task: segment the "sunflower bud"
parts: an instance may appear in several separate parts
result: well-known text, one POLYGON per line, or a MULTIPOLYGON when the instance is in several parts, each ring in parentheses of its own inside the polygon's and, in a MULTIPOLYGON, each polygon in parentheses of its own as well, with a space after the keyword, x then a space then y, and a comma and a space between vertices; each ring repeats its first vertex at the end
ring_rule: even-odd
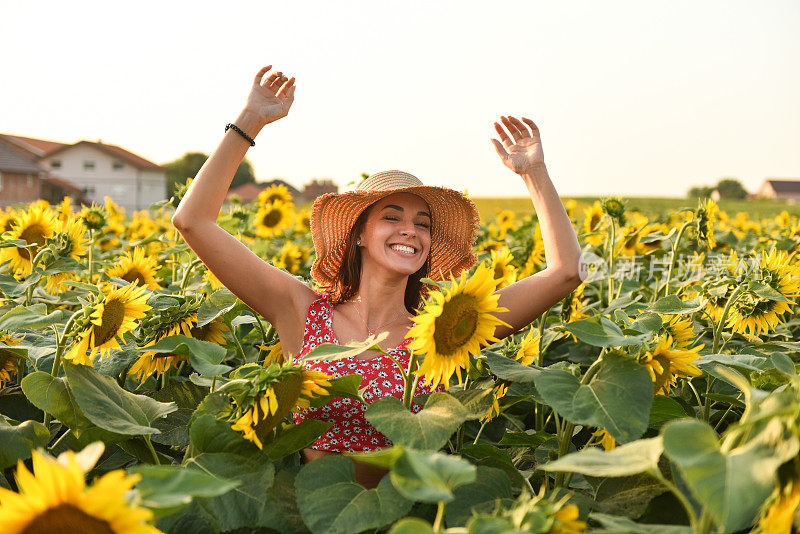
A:
POLYGON ((624 226, 626 224, 625 205, 622 199, 615 197, 610 197, 602 199, 601 203, 603 211, 613 219, 617 221, 620 226, 624 226))
POLYGON ((90 207, 84 207, 80 214, 81 219, 86 227, 90 230, 95 231, 102 230, 106 223, 106 216, 104 208, 103 208, 94 204, 90 207))

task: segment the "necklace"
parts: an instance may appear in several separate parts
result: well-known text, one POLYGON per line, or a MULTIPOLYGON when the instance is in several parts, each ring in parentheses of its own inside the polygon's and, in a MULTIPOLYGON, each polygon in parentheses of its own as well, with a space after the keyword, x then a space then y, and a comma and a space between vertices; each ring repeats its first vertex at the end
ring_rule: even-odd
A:
POLYGON ((398 321, 404 317, 396 318, 392 320, 377 327, 373 330, 369 328, 367 323, 360 312, 358 305, 354 301, 353 303, 355 308, 358 315, 365 327, 369 335, 375 335, 374 330, 379 330, 384 327, 392 324, 398 321))

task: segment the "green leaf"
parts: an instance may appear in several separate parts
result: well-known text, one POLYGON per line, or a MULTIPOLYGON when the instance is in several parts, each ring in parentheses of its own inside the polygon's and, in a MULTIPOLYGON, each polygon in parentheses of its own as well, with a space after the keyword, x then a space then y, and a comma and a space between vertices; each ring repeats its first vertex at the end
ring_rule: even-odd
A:
POLYGON ((697 359, 692 363, 702 368, 712 363, 717 363, 731 367, 753 371, 766 371, 769 367, 769 362, 767 358, 759 356, 747 354, 707 354, 697 359))
POLYGON ((660 525, 650 524, 640 524, 635 522, 628 518, 594 512, 589 517, 602 525, 605 529, 596 531, 609 534, 692 534, 692 528, 687 526, 660 525))
POLYGON ((4 469, 15 465, 18 460, 24 460, 31 457, 32 451, 37 448, 46 446, 50 436, 48 429, 41 423, 29 420, 17 425, 11 425, 4 416, 0 416, 0 469, 4 469))
POLYGON ((263 452, 269 456, 272 461, 276 461, 289 455, 308 447, 315 442, 317 438, 326 432, 333 426, 332 422, 323 421, 311 419, 305 419, 298 424, 285 426, 280 432, 272 441, 264 444, 263 452))
POLYGON ((563 326, 564 329, 572 333, 581 341, 590 345, 602 347, 611 347, 633 345, 640 344, 650 338, 650 334, 645 334, 626 336, 618 326, 606 317, 601 315, 597 315, 589 318, 571 322, 563 326))
POLYGON ((541 371, 539 368, 523 365, 511 359, 492 351, 484 351, 487 363, 492 373, 500 379, 513 382, 528 383, 532 383, 534 379, 541 371))
POLYGON ((337 455, 322 457, 303 466, 295 480, 298 507, 306 524, 314 534, 352 533, 375 529, 389 524, 407 514, 411 508, 412 503, 402 497, 392 485, 388 476, 384 477, 376 488, 368 490, 356 482, 354 464, 349 458, 337 455))
POLYGON ((645 333, 654 333, 662 326, 663 322, 661 318, 657 313, 649 312, 644 312, 637 317, 635 321, 631 324, 629 328, 638 332, 645 333))
POLYGON ((504 471, 516 485, 523 485, 525 476, 516 468, 508 449, 502 448, 486 443, 479 443, 477 444, 465 444, 462 448, 462 455, 472 458, 480 466, 494 467, 504 471))
POLYGON ((54 378, 48 373, 41 371, 37 371, 26 376, 21 382, 22 390, 30 401, 38 408, 50 414, 56 419, 71 429, 74 436, 85 444, 95 440, 99 440, 110 443, 126 439, 128 437, 99 428, 84 415, 68 386, 65 378, 54 378))
POLYGON ((154 421, 176 410, 177 406, 173 403, 163 403, 142 395, 136 395, 121 388, 114 379, 101 375, 88 366, 65 364, 64 367, 70 388, 80 409, 87 418, 100 428, 125 435, 146 435, 159 433, 159 430, 151 426, 154 421))
POLYGON ((196 453, 235 453, 247 455, 260 451, 255 444, 245 439, 242 435, 231 428, 231 424, 218 419, 231 407, 228 395, 218 391, 209 394, 200 404, 193 414, 189 424, 189 433, 192 451, 196 453))
POLYGON ((329 380, 331 386, 325 388, 329 394, 325 396, 314 397, 310 402, 311 407, 320 407, 325 405, 332 400, 338 397, 347 397, 356 399, 363 403, 364 401, 359 391, 363 376, 356 374, 333 378, 329 380))
POLYGON ((668 489, 660 481, 649 474, 644 473, 625 477, 610 477, 602 480, 595 493, 595 499, 600 510, 606 513, 621 515, 635 519, 641 516, 646 510, 648 505, 653 498, 665 493, 668 489))
POLYGON ((445 510, 445 517, 448 527, 463 527, 471 516, 473 508, 488 504, 494 506, 497 499, 512 499, 511 483, 507 474, 503 470, 485 466, 478 466, 475 481, 461 486, 454 490, 455 499, 447 504, 445 510))
POLYGON ((619 446, 610 451, 605 452, 595 447, 588 447, 578 452, 566 455, 555 461, 547 463, 539 468, 548 471, 563 471, 574 472, 594 476, 618 477, 636 474, 657 469, 657 464, 663 450, 661 437, 643 439, 619 446))
POLYGON ((39 313, 38 310, 46 313, 46 307, 42 304, 41 306, 37 305, 29 306, 17 306, 0 317, 0 331, 5 330, 12 331, 24 329, 43 329, 63 321, 68 312, 62 309, 56 310, 49 314, 39 313))
POLYGON ((172 335, 162 339, 153 345, 139 349, 139 352, 174 353, 187 357, 192 367, 202 375, 207 376, 214 376, 226 373, 232 369, 230 366, 220 364, 227 354, 227 349, 215 343, 204 341, 183 335, 172 335))
POLYGON ((443 501, 448 502, 455 498, 453 491, 459 486, 473 482, 476 478, 476 467, 460 457, 437 452, 420 452, 406 449, 396 462, 390 474, 391 481, 395 488, 405 497, 412 500, 435 503, 443 501))
POLYGON ((688 314, 696 312, 703 308, 705 304, 705 300, 698 298, 685 301, 681 300, 677 295, 669 295, 656 301, 650 308, 651 311, 663 314, 688 314))
POLYGON ((450 394, 456 398, 464 407, 468 411, 467 420, 474 420, 482 418, 492 406, 493 402, 493 387, 483 389, 451 390, 450 394))
POLYGON ((677 465, 684 480, 694 496, 712 516, 717 524, 726 532, 737 531, 751 526, 757 517, 760 508, 775 486, 775 472, 780 465, 798 453, 798 439, 788 431, 782 430, 780 421, 774 418, 761 433, 742 445, 726 452, 721 451, 716 432, 706 423, 695 420, 676 421, 665 425, 662 431, 665 454, 677 465))
POLYGON ((577 377, 565 371, 547 368, 534 380, 537 390, 547 403, 561 415, 573 423, 604 428, 620 443, 627 443, 640 437, 647 428, 650 410, 653 400, 653 386, 649 373, 631 357, 621 352, 613 351, 605 354, 599 371, 593 376, 588 384, 581 384, 577 377))
POLYGON ((149 508, 171 508, 190 503, 193 497, 214 497, 225 493, 237 486, 238 482, 222 479, 197 469, 187 469, 181 466, 169 466, 140 465, 130 468, 129 472, 141 474, 142 480, 135 486, 140 493, 143 505, 149 508))
POLYGON ((408 517, 402 519, 393 525, 388 534, 436 534, 430 523, 420 518, 412 517, 408 517))
POLYGON ((751 279, 748 284, 748 289, 760 297, 773 301, 784 302, 788 302, 788 299, 781 293, 769 285, 751 279))
POLYGON ((202 327, 230 311, 235 307, 238 301, 237 297, 226 288, 223 287, 215 291, 203 302, 198 310, 197 317, 197 326, 202 327))
POLYGON ((330 343, 322 343, 318 345, 298 361, 301 363, 311 361, 325 361, 329 362, 358 355, 366 351, 371 350, 378 352, 385 352, 380 348, 379 343, 388 337, 388 332, 382 332, 376 335, 370 334, 367 339, 361 342, 352 341, 343 345, 330 343))
POLYGON ((778 352, 774 352, 771 356, 771 360, 775 368, 782 373, 790 377, 794 377, 797 374, 794 362, 785 354, 778 352))
POLYGON ((664 395, 655 395, 653 399, 653 403, 651 407, 648 425, 651 428, 659 428, 665 423, 672 420, 688 417, 694 417, 694 413, 687 413, 683 406, 675 400, 664 395))
POLYGON ((437 392, 430 395, 423 409, 415 414, 404 407, 399 399, 389 396, 377 400, 365 411, 365 418, 378 430, 385 435, 393 442, 407 447, 424 450, 439 450, 449 438, 467 418, 468 412, 456 399, 447 393, 437 392))
POLYGON ((507 431, 502 437, 499 443, 501 445, 515 447, 528 447, 534 449, 554 436, 544 431, 527 430, 523 432, 511 432, 507 431))
POLYGON ((236 481, 235 492, 244 497, 263 502, 266 498, 266 490, 271 486, 274 479, 274 465, 264 459, 263 455, 259 454, 242 455, 230 453, 203 453, 189 460, 188 467, 199 470, 215 478, 221 483, 230 483, 236 481))
POLYGON ((395 446, 363 452, 349 452, 343 453, 347 456, 362 462, 389 470, 393 467, 396 461, 403 454, 403 448, 399 445, 393 445, 395 446))

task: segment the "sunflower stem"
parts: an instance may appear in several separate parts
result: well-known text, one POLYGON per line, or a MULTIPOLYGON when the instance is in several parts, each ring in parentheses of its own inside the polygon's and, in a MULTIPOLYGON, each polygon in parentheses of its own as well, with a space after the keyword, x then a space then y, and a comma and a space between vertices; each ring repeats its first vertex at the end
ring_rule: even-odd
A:
POLYGON ((89 242, 88 261, 89 279, 89 283, 93 285, 94 259, 94 230, 89 229, 89 242))
POLYGON ((475 438, 472 445, 476 445, 486 425, 489 421, 488 417, 485 421, 483 421, 475 438))
MULTIPOLYGON (((670 284, 676 260, 676 254, 681 239, 686 229, 693 221, 686 221, 681 227, 672 245, 670 265, 668 271, 666 279, 663 286, 665 290, 665 297, 669 295, 669 284, 670 284)), ((654 301, 658 299, 661 288, 657 287, 654 301)))
MULTIPOLYGON (((543 347, 543 335, 545 328, 547 317, 550 311, 549 307, 542 315, 540 318, 539 327, 539 344, 536 362, 537 367, 543 367, 543 360, 545 347, 543 347)), ((535 419, 534 427, 536 431, 541 431, 544 427, 544 417, 546 404, 534 403, 535 419)))
POLYGON ((246 361, 245 355, 241 344, 236 335, 235 330, 230 319, 224 316, 223 316, 226 324, 228 327, 232 337, 235 343, 237 351, 239 354, 243 363, 246 361))
MULTIPOLYGON (((190 264, 184 271, 180 284, 180 294, 184 294, 185 290, 186 283, 188 282, 188 277, 191 272, 197 265, 202 264, 202 260, 198 258, 193 261, 190 264)), ((176 271, 173 269, 173 273, 176 271)))
POLYGON ((49 451, 54 451, 58 445, 62 444, 61 443, 67 436, 71 431, 71 429, 67 428, 65 432, 60 436, 58 438, 52 445, 48 447, 49 451))
POLYGON ((670 481, 663 476, 659 469, 650 469, 648 472, 670 491, 679 501, 685 510, 689 518, 691 525, 695 532, 697 532, 697 517, 693 507, 684 494, 670 481))
POLYGON ((614 289, 614 259, 615 237, 615 227, 616 223, 614 217, 611 218, 610 233, 609 260, 608 261, 609 269, 608 284, 608 305, 613 301, 614 289))
POLYGON ((149 435, 144 435, 144 439, 150 452, 153 457, 153 458, 155 465, 161 465, 157 454, 153 446, 149 435))
POLYGON ((717 349, 719 345, 719 339, 729 311, 733 304, 746 289, 746 285, 738 285, 731 295, 726 303, 719 321, 715 328, 712 346, 712 354, 717 354, 717 349))
POLYGON ((405 374, 403 404, 406 408, 410 410, 414 392, 416 388, 418 375, 413 374, 417 367, 417 354, 412 353, 409 359, 408 371, 405 374))
POLYGON ((437 511, 433 526, 433 530, 438 533, 442 532, 442 526, 444 514, 445 505, 445 501, 439 501, 437 507, 437 511))

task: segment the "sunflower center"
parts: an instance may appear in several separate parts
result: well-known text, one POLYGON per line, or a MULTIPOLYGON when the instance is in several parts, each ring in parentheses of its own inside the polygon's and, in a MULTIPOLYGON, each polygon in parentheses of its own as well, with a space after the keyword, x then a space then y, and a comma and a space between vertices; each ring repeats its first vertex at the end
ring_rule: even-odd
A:
MULTIPOLYGON (((20 239, 24 240, 29 243, 35 243, 40 246, 45 243, 45 230, 40 224, 32 224, 23 230, 20 235, 20 239)), ((30 249, 18 248, 20 255, 29 261, 36 255, 38 247, 34 247, 30 249)))
POLYGON ((589 223, 589 227, 591 230, 595 230, 599 224, 601 219, 601 214, 597 213, 593 213, 591 216, 589 223))
POLYGON ((282 218, 282 214, 280 210, 272 209, 263 216, 262 221, 263 225, 269 228, 272 228, 278 225, 282 218))
POLYGON ((125 305, 121 300, 114 299, 105 303, 101 319, 101 325, 94 325, 94 332, 95 346, 99 346, 113 339, 122 325, 125 314, 125 305))
POLYGON ((124 280, 130 283, 138 281, 138 285, 141 286, 147 285, 145 276, 136 268, 131 268, 125 273, 120 277, 124 280))
POLYGON ((450 355, 455 353, 465 345, 472 337, 476 330, 478 321, 477 300, 473 295, 459 294, 443 305, 442 313, 435 321, 434 339, 437 351, 444 355, 450 355))
POLYGON ((494 272, 494 278, 496 279, 505 277, 504 276, 504 267, 502 264, 498 263, 495 265, 494 272))
POLYGON ((114 531, 109 523, 92 516, 70 504, 61 504, 48 509, 38 515, 26 525, 20 534, 50 534, 54 532, 70 532, 92 534, 114 534, 114 531))

